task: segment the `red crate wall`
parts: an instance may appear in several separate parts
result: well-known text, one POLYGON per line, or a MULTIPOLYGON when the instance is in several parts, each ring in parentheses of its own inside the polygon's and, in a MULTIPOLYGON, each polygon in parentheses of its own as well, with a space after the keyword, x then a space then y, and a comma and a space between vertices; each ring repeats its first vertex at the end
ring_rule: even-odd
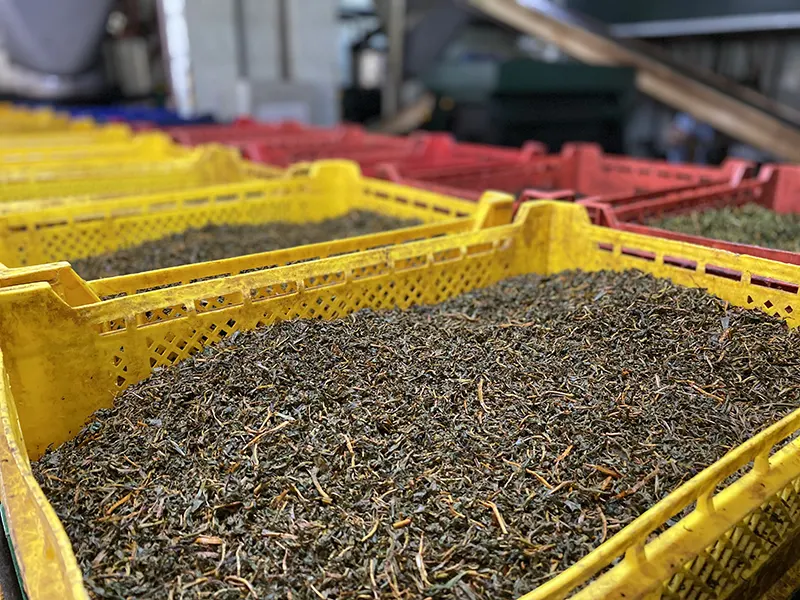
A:
POLYGON ((459 191, 459 196, 477 199, 486 188, 518 194, 527 188, 572 190, 577 194, 590 197, 636 193, 646 190, 662 190, 689 184, 696 185, 742 179, 752 168, 752 163, 740 160, 729 160, 720 167, 696 165, 675 165, 667 162, 608 155, 596 144, 576 143, 565 145, 559 155, 536 155, 504 165, 488 165, 484 167, 468 169, 459 167, 440 169, 431 167, 384 169, 380 172, 382 176, 422 187, 433 184, 459 191))

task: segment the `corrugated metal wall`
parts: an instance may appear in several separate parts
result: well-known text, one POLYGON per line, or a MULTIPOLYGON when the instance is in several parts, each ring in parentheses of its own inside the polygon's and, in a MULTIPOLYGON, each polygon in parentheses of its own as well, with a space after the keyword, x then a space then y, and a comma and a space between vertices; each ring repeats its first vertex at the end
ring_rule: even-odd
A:
MULTIPOLYGON (((800 32, 789 31, 752 34, 733 34, 725 36, 673 38, 649 41, 662 47, 681 63, 703 68, 741 82, 746 80, 767 96, 787 105, 800 109, 800 32)), ((670 109, 643 97, 639 101, 630 121, 626 138, 628 149, 632 154, 641 155, 655 150, 663 151, 663 137, 673 113, 670 109)))

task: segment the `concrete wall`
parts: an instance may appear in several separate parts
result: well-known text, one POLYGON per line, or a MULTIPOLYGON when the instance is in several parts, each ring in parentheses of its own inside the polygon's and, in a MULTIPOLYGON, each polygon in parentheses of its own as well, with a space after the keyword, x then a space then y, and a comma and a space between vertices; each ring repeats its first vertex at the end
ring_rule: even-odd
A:
POLYGON ((281 47, 279 9, 279 0, 243 0, 243 10, 245 33, 245 69, 248 78, 261 81, 279 80, 281 76, 281 47))
POLYGON ((277 102, 284 106, 295 102, 306 106, 310 122, 329 125, 338 119, 338 92, 340 81, 337 5, 330 0, 162 0, 172 84, 179 110, 185 115, 210 112, 220 119, 231 119, 241 114, 254 113, 266 103, 277 102))
POLYGON ((290 71, 292 80, 301 83, 338 84, 340 80, 338 53, 338 3, 331 0, 288 0, 287 4, 288 12, 287 16, 290 28, 288 36, 290 71))
POLYGON ((228 118, 236 113, 237 51, 236 32, 234 26, 234 0, 185 0, 185 15, 188 33, 189 55, 191 63, 191 78, 193 90, 194 110, 198 113, 210 112, 228 118))

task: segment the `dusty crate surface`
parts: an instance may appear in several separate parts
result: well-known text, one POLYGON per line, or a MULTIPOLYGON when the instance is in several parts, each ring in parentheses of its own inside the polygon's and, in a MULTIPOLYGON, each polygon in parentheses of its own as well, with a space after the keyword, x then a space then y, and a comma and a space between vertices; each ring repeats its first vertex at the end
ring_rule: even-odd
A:
POLYGON ((578 560, 683 482, 764 427, 799 406, 800 336, 775 317, 731 307, 714 297, 636 272, 568 272, 557 275, 517 277, 434 306, 384 312, 363 311, 335 321, 291 321, 233 337, 124 391, 114 409, 104 410, 75 438, 33 465, 36 475, 71 538, 89 592, 97 596, 154 597, 213 594, 236 599, 242 594, 306 597, 519 597, 578 560))
POLYGON ((649 222, 653 226, 673 231, 733 242, 753 245, 796 252, 800 252, 800 214, 780 214, 756 204, 747 204, 739 207, 729 207, 693 212, 681 215, 663 218, 649 222))
POLYGON ((342 217, 313 223, 297 224, 277 222, 260 225, 213 225, 198 229, 192 229, 168 237, 110 253, 72 261, 73 266, 77 273, 87 280, 97 279, 183 265, 287 248, 390 230, 420 224, 419 220, 396 218, 367 211, 353 211, 342 217))

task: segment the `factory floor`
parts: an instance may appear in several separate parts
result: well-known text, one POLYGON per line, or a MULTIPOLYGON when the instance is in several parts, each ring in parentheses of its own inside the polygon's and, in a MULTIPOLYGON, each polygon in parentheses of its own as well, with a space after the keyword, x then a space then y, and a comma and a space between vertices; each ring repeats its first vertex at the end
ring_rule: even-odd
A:
POLYGON ((7 543, 7 539, 5 535, 0 535, 0 600, 23 600, 24 597, 20 589, 11 554, 7 543))

